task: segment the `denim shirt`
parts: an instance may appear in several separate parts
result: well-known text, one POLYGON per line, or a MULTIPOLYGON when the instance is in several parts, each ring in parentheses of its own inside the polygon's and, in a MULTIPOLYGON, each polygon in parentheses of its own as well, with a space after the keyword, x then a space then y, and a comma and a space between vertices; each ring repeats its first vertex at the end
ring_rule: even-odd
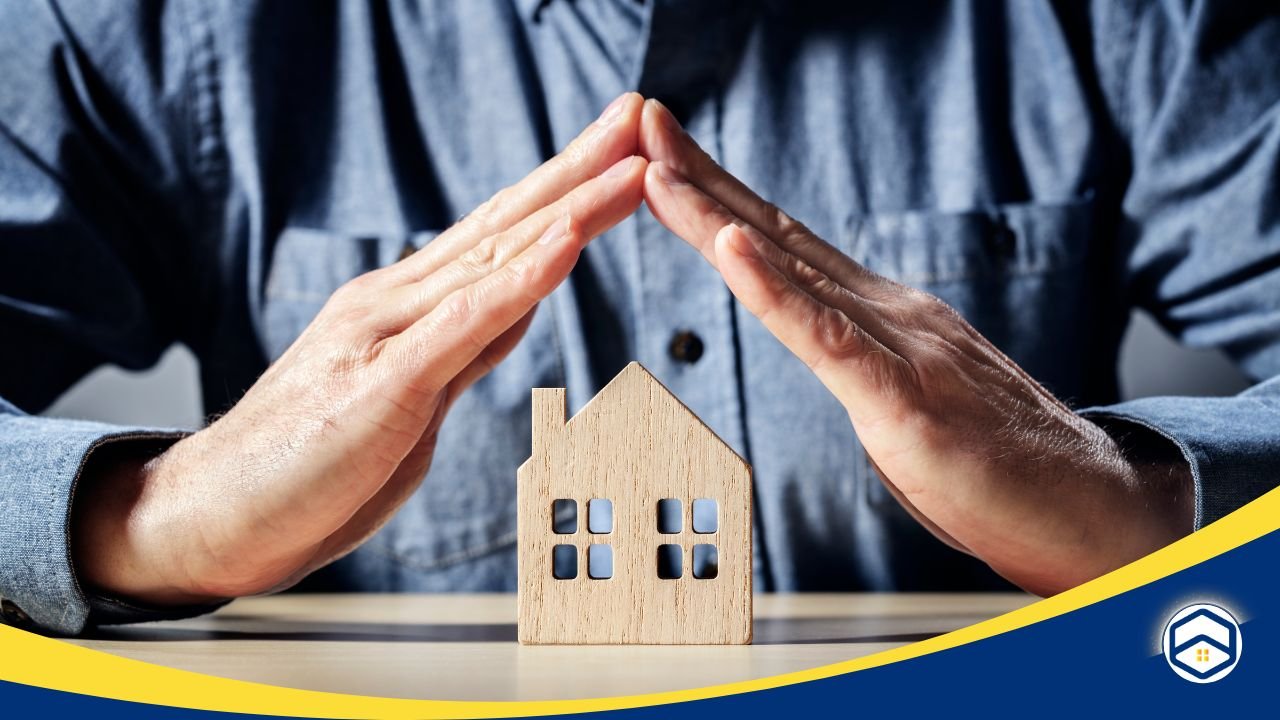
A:
MULTIPOLYGON (((1154 430, 1180 447, 1196 479, 1196 528, 1270 489, 1280 473, 1280 23, 1253 3, 863 3, 508 0, 352 2, 132 2, 3 3, 0 13, 0 592, 9 610, 55 632, 77 632, 89 622, 158 617, 81 591, 68 552, 68 517, 81 467, 106 443, 170 443, 177 432, 32 417, 78 378, 103 362, 142 369, 177 341, 198 355, 207 412, 232 405, 345 281, 424 245, 472 208, 552 155, 627 88, 661 99, 727 170, 871 270, 939 295, 1038 380, 1075 407, 1154 430), (1116 355, 1130 310, 1141 306, 1186 344, 1224 348, 1258 384, 1231 398, 1152 398, 1117 404, 1116 355)), ((589 246, 571 276, 543 305, 513 355, 456 402, 424 483, 392 521, 362 547, 303 583, 309 589, 395 591, 515 589, 515 469, 530 453, 530 388, 566 387, 572 413, 629 361, 639 360, 754 466, 756 588, 777 591, 979 589, 1002 584, 982 563, 945 547, 907 515, 876 478, 841 405, 730 293, 715 271, 643 209, 589 246)))

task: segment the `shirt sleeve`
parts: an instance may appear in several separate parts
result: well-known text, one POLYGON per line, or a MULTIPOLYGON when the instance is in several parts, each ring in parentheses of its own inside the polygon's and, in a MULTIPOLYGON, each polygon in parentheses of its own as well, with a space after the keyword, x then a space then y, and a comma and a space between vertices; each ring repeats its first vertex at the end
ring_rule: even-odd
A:
POLYGON ((1084 415, 1139 424, 1176 444, 1189 464, 1195 481, 1197 529, 1220 518, 1280 484, 1280 172, 1280 80, 1275 53, 1280 46, 1280 18, 1264 3, 1193 2, 1189 3, 1108 3, 1095 6, 1095 55, 1099 62, 1102 88, 1133 167, 1120 211, 1122 230, 1116 269, 1129 305, 1142 308, 1185 345, 1224 349, 1257 384, 1238 396, 1223 398, 1155 397, 1085 410, 1084 415))
POLYGON ((172 342, 197 342, 187 331, 201 322, 210 272, 198 272, 203 236, 196 226, 208 220, 197 156, 202 146, 187 113, 200 102, 192 94, 194 70, 182 39, 195 31, 188 18, 176 16, 180 3, 0 3, 0 188, 0 591, 7 620, 17 618, 58 633, 76 633, 94 619, 91 605, 102 605, 104 619, 120 619, 119 604, 84 595, 72 566, 69 519, 77 483, 94 452, 110 444, 139 443, 158 450, 181 435, 178 431, 114 426, 33 416, 89 370, 107 362, 134 369, 150 366, 172 342))

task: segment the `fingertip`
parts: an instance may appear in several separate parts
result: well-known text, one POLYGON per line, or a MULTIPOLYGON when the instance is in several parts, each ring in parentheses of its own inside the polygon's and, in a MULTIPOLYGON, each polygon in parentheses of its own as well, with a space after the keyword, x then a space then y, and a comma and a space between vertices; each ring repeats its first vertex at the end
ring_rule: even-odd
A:
POLYGON ((639 93, 632 91, 623 94, 623 104, 622 119, 626 121, 630 124, 636 124, 640 121, 642 109, 644 105, 644 98, 639 93))
POLYGON ((632 164, 636 172, 636 176, 641 180, 647 172, 649 164, 649 160, 641 155, 631 155, 632 164))
POLYGON ((608 126, 616 124, 618 120, 622 119, 630 115, 635 115, 644 102, 644 98, 632 90, 621 94, 608 104, 597 119, 597 125, 608 126))
POLYGON ((636 167, 636 161, 639 157, 632 154, 617 161, 607 169, 600 175, 601 178, 610 179, 621 178, 632 173, 636 167))
POLYGON ((638 155, 630 155, 620 160, 599 176, 609 183, 600 189, 607 196, 625 198, 626 211, 628 215, 635 210, 644 199, 644 188, 648 165, 648 160, 638 155))
POLYGON ((654 191, 661 192, 667 185, 663 179, 662 170, 665 163, 659 160, 649 160, 644 177, 644 183, 646 190, 646 198, 654 191))
POLYGON ((663 164, 662 161, 658 161, 650 160, 646 168, 645 179, 646 185, 652 183, 657 184, 661 178, 658 173, 659 167, 663 164))
POLYGON ((652 115, 654 121, 659 125, 665 129, 672 132, 682 130, 682 127, 671 111, 659 100, 655 98, 649 98, 645 103, 647 111, 652 115))
POLYGON ((745 301, 744 293, 751 296, 751 290, 763 276, 768 274, 767 264, 762 261, 755 246, 742 229, 734 224, 727 224, 718 231, 715 238, 715 247, 716 265, 732 291, 745 301))
POLYGON ((629 214, 634 211, 644 199, 646 179, 650 162, 639 154, 631 157, 631 163, 628 168, 625 180, 627 192, 629 196, 629 214))
POLYGON ((596 156, 621 158, 635 153, 637 149, 641 110, 644 100, 638 93, 628 92, 618 97, 592 127, 591 125, 579 136, 587 141, 582 151, 596 156))
POLYGON ((673 115, 660 101, 650 98, 643 103, 638 139, 640 152, 651 159, 659 159, 671 156, 670 145, 673 130, 679 127, 673 115))
POLYGON ((619 161, 611 170, 612 174, 606 173, 606 177, 613 178, 627 187, 638 190, 642 187, 649 163, 647 159, 639 155, 631 155, 619 161))
POLYGON ((731 223, 721 228, 716 235, 715 241, 718 254, 722 250, 741 258, 755 258, 755 249, 740 228, 731 223))

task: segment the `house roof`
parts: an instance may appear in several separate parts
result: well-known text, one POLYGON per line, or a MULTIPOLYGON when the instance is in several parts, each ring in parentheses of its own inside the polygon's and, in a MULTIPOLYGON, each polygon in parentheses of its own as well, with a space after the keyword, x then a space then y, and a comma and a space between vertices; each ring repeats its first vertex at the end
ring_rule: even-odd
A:
POLYGON ((567 421, 565 428, 569 429, 581 418, 600 411, 617 396, 619 401, 624 388, 633 381, 637 380, 660 392, 672 400, 680 413, 693 425, 699 428, 708 437, 714 439, 716 445, 746 465, 745 461, 671 391, 638 362, 632 361, 612 379, 577 413, 567 421))

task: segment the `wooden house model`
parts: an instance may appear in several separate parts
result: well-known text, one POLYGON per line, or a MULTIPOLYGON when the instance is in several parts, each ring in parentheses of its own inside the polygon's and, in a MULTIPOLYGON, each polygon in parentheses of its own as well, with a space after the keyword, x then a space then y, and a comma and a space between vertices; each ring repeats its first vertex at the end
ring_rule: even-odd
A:
POLYGON ((752 634, 752 499, 750 467, 642 366, 632 362, 575 416, 566 422, 565 389, 533 389, 532 457, 517 470, 519 640, 527 644, 746 644, 752 634))

